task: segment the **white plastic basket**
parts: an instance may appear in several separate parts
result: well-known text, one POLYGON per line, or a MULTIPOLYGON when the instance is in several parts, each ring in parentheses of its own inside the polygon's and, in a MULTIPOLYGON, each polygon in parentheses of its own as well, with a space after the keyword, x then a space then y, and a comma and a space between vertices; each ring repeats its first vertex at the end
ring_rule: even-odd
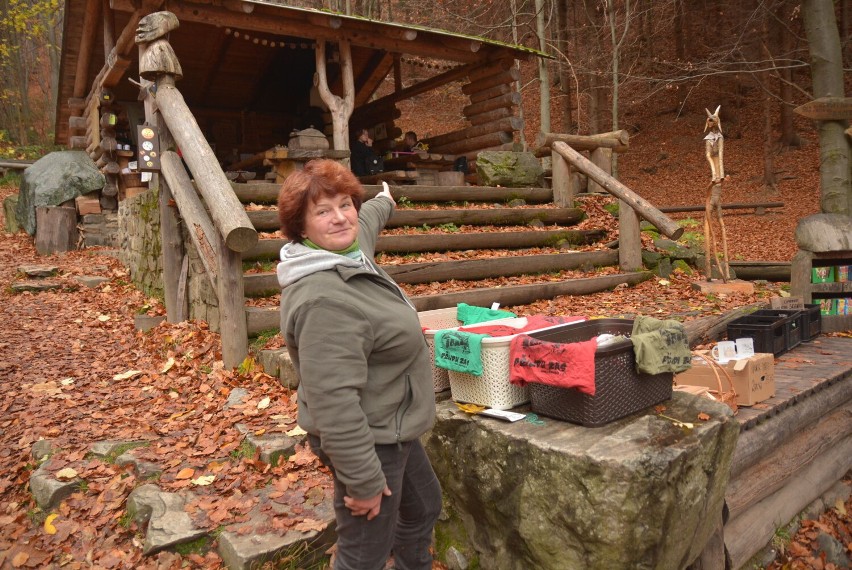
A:
POLYGON ((448 370, 435 366, 434 361, 434 334, 439 330, 447 328, 454 328, 461 325, 457 318, 457 311, 456 307, 447 308, 418 312, 421 326, 425 329, 424 333, 430 352, 430 361, 432 368, 434 388, 435 393, 441 392, 450 388, 448 370))
MULTIPOLYGON (((448 373, 451 396, 454 401, 470 403, 501 410, 505 410, 529 402, 530 398, 528 388, 516 386, 509 381, 510 347, 511 342, 517 335, 482 338, 481 355, 483 372, 481 376, 436 368, 448 373)), ((521 328, 527 326, 527 319, 523 317, 480 323, 480 325, 503 324, 521 328)), ((523 335, 566 325, 556 324, 531 331, 524 331, 523 335)))
MULTIPOLYGON (((418 312, 420 323, 424 329, 424 333, 430 352, 430 360, 432 367, 434 387, 435 392, 441 392, 450 388, 449 371, 434 364, 434 336, 437 331, 443 329, 454 329, 464 325, 457 318, 457 307, 440 309, 418 312)), ((517 320, 511 316, 506 318, 490 321, 486 324, 499 323, 517 320)))

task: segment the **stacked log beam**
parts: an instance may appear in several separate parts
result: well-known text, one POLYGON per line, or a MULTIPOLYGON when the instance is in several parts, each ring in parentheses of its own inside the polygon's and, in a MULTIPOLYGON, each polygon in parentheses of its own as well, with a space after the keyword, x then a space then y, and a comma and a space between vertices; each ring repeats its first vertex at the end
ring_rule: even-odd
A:
POLYGON ((462 92, 469 96, 471 103, 462 110, 471 126, 424 140, 430 149, 436 152, 465 155, 471 162, 481 150, 491 149, 511 150, 515 132, 523 129, 523 121, 515 115, 515 110, 521 103, 521 95, 514 90, 513 85, 520 77, 519 72, 511 60, 503 59, 488 66, 473 70, 467 75, 468 83, 462 86, 462 92))

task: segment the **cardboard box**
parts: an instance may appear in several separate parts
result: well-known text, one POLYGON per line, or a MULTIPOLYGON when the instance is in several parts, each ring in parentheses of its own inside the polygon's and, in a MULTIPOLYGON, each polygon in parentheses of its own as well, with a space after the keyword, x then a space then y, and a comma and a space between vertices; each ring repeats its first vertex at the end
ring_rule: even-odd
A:
POLYGON ((852 314, 852 299, 848 298, 837 298, 836 301, 836 315, 848 315, 852 314))
POLYGON ((847 282, 852 281, 852 265, 842 265, 836 267, 835 272, 835 277, 837 282, 847 282))
MULTIPOLYGON (((746 359, 732 360, 722 366, 727 371, 731 378, 737 395, 737 404, 741 406, 751 406, 775 395, 774 360, 773 354, 767 353, 758 353, 746 359)), ((691 368, 675 376, 675 383, 679 385, 702 386, 718 391, 718 383, 712 367, 704 359, 694 355, 691 368)), ((730 386, 723 372, 719 371, 723 387, 726 391, 730 390, 730 386)))
POLYGON ((812 267, 812 283, 818 283, 835 282, 835 266, 825 266, 823 267, 812 267))
POLYGON ((817 299, 820 305, 821 315, 837 315, 837 298, 825 298, 823 299, 817 299))

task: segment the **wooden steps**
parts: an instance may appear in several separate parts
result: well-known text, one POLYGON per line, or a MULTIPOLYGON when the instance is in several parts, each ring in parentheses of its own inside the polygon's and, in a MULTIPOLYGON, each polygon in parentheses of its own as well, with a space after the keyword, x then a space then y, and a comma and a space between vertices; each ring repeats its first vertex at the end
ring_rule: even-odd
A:
MULTIPOLYGON (((458 280, 472 281, 513 276, 544 274, 567 270, 582 270, 618 264, 618 251, 611 249, 587 252, 570 251, 566 246, 590 244, 607 240, 607 232, 601 229, 579 230, 570 228, 586 216, 581 208, 552 208, 552 190, 545 188, 499 188, 475 186, 392 186, 391 191, 399 205, 385 228, 434 228, 446 225, 442 233, 413 231, 402 235, 380 235, 376 252, 400 255, 472 250, 502 250, 508 253, 489 258, 401 263, 379 263, 399 283, 409 285, 458 280), (566 249, 562 252, 532 254, 528 248, 566 249), (410 204, 436 204, 438 209, 411 208, 410 204), (518 230, 517 226, 533 226, 538 223, 549 228, 518 230), (494 226, 513 228, 509 231, 494 231, 494 226), (476 231, 480 226, 490 226, 488 231, 476 231)), ((494 288, 477 288, 461 291, 414 297, 412 301, 419 311, 455 306, 459 301, 487 307, 496 301, 504 306, 522 305, 563 295, 582 295, 608 290, 623 284, 632 285, 651 277, 650 272, 635 272, 494 288)), ((240 201, 257 205, 271 205, 276 203, 280 185, 261 182, 232 184, 240 201)), ((244 274, 244 290, 247 297, 269 297, 280 293, 275 271, 244 274)), ((247 307, 247 331, 251 336, 279 326, 279 307, 247 307)), ((262 239, 242 256, 243 262, 276 262, 285 239, 262 239)), ((270 232, 279 230, 277 210, 248 209, 247 214, 257 230, 270 232)), ((382 186, 365 186, 367 200, 376 195, 382 186)))

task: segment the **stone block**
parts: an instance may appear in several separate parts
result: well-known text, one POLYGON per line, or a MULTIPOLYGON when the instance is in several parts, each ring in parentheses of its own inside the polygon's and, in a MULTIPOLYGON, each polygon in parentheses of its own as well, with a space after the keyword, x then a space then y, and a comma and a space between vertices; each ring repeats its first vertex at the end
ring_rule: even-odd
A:
POLYGON ((487 186, 522 187, 539 187, 543 185, 544 170, 534 154, 526 152, 498 151, 484 151, 477 154, 476 169, 480 184, 487 186))
POLYGON ((852 216, 837 214, 827 214, 821 213, 802 218, 798 222, 795 234, 797 243, 800 249, 811 252, 852 251, 852 216))
POLYGON ((449 520, 438 522, 437 533, 454 538, 449 545, 463 552, 476 551, 480 567, 492 570, 587 568, 684 568, 697 559, 712 536, 721 517, 733 454, 740 428, 728 407, 701 397, 677 392, 666 404, 665 415, 693 425, 687 428, 657 414, 652 408, 593 429, 554 420, 507 422, 464 413, 450 401, 438 403, 436 424, 424 439, 426 448, 442 487, 449 520), (458 523, 467 531, 451 533, 458 523), (707 414, 709 420, 701 421, 698 414, 707 414))
POLYGON ((59 505, 59 503, 77 490, 82 483, 83 479, 77 478, 66 481, 56 479, 54 475, 42 466, 31 474, 29 481, 30 491, 35 501, 43 510, 48 511, 59 505))
POLYGON ((148 555, 191 541, 208 536, 205 529, 195 528, 188 513, 184 511, 184 504, 193 497, 190 492, 181 495, 162 491, 154 485, 146 484, 133 490, 127 500, 127 511, 134 514, 134 520, 141 526, 146 524, 142 553, 148 555))
POLYGON ((165 316, 136 315, 134 318, 134 325, 137 330, 145 332, 153 328, 162 322, 166 320, 165 316))
POLYGON ((18 195, 14 194, 3 199, 3 204, 5 224, 5 231, 13 234, 18 232, 21 228, 17 221, 16 215, 16 211, 18 200, 18 195))
POLYGON ((299 377, 289 355, 286 350, 279 354, 279 361, 278 365, 279 371, 279 380, 282 386, 291 390, 296 390, 299 385, 299 377))

